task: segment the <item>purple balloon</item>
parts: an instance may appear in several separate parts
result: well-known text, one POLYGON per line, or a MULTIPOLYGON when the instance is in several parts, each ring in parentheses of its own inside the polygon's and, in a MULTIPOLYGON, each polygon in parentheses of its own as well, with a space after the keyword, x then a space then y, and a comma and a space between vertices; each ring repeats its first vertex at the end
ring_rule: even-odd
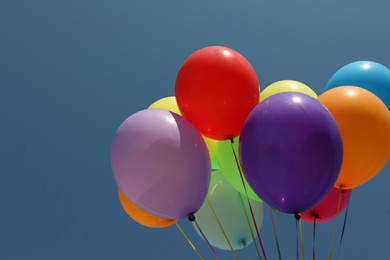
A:
POLYGON ((210 181, 210 158, 204 140, 193 126, 184 118, 174 113, 165 110, 151 109, 138 112, 127 118, 118 129, 113 140, 111 150, 111 163, 114 176, 118 185, 128 199, 141 209, 154 215, 172 219, 184 218, 197 211, 202 205, 206 197, 210 181))
POLYGON ((316 205, 332 188, 336 181, 341 167, 343 150, 341 136, 337 124, 327 109, 315 99, 300 93, 286 92, 271 96, 256 106, 247 119, 243 127, 240 138, 240 152, 242 165, 245 176, 252 189, 270 206, 284 213, 297 213, 306 211, 316 205))

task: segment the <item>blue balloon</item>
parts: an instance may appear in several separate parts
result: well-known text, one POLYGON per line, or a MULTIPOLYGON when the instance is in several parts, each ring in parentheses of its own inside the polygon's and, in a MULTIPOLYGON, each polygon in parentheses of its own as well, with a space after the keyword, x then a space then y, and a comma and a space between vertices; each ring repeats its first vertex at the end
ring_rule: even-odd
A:
POLYGON ((383 65, 375 62, 369 61, 358 61, 346 65, 338 70, 331 78, 326 86, 326 90, 341 86, 357 86, 365 89, 373 93, 381 99, 386 105, 389 110, 390 108, 390 69, 383 65))

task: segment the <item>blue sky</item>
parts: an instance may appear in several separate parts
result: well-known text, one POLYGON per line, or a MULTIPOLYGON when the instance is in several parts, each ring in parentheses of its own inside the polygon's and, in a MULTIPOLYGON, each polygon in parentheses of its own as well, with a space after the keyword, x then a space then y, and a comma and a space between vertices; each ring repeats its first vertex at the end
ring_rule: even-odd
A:
MULTIPOLYGON (((126 117, 147 107, 160 98, 173 95, 176 75, 183 61, 195 50, 209 45, 223 45, 239 51, 250 61, 257 73, 262 88, 278 80, 291 79, 303 82, 320 94, 333 73, 343 65, 358 60, 371 60, 390 66, 389 4, 384 1, 267 1, 254 0, 238 1, 227 0, 205 1, 123 1, 79 0, 75 1, 43 0, 30 1, 2 0, 0 4, 0 112, 1 124, 0 147, 0 259, 198 259, 175 227, 159 230, 148 229, 137 224, 126 216, 120 206, 110 165, 110 145, 116 129, 126 117)), ((375 179, 353 191, 347 226, 340 259, 389 259, 390 207, 390 166, 388 165, 375 179)), ((295 251, 295 226, 292 216, 285 215, 278 220, 277 227, 284 259, 293 259, 295 251)), ((333 223, 318 226, 316 247, 319 260, 327 258, 333 223)), ((266 213, 261 233, 269 259, 276 259, 277 255, 269 217, 266 213)), ((181 224, 206 259, 212 259, 212 254, 186 220, 180 220, 181 224)), ((311 253, 311 225, 304 225, 306 255, 311 253)), ((241 259, 256 259, 256 250, 251 246, 239 252, 241 259)), ((336 254, 342 222, 337 219, 336 254)), ((233 258, 229 252, 217 251, 223 259, 233 258)))

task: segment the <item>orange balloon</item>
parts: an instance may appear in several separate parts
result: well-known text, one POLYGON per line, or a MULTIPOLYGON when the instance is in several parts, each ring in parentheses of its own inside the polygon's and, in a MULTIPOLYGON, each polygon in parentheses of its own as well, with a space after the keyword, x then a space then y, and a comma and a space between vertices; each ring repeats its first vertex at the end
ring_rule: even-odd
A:
POLYGON ((120 189, 118 187, 118 194, 120 202, 124 210, 127 214, 127 215, 138 223, 144 226, 152 228, 162 228, 170 226, 176 223, 178 221, 176 220, 167 219, 156 216, 155 216, 142 210, 136 206, 129 200, 126 197, 120 189))
POLYGON ((335 119, 339 127, 343 142, 343 161, 339 176, 334 187, 348 189, 355 188, 367 182, 378 174, 386 164, 390 156, 390 113, 385 104, 374 94, 362 88, 349 86, 344 86, 331 89, 320 95, 318 99, 331 113, 335 119))

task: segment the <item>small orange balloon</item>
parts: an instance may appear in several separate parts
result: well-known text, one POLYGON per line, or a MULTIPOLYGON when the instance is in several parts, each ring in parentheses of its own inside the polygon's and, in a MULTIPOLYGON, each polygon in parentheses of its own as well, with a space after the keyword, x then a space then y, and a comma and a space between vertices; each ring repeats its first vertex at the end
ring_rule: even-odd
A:
POLYGON ((343 86, 331 89, 319 96, 318 100, 328 109, 335 119, 339 127, 343 142, 343 161, 339 176, 334 187, 348 189, 355 188, 367 182, 378 174, 386 164, 390 156, 390 113, 385 104, 374 94, 362 88, 350 86, 343 86))
POLYGON ((126 197, 120 189, 118 187, 118 194, 120 202, 124 210, 130 218, 131 218, 138 223, 144 226, 152 228, 162 228, 170 226, 176 223, 178 221, 176 220, 167 219, 153 215, 142 210, 136 206, 129 200, 126 197))

